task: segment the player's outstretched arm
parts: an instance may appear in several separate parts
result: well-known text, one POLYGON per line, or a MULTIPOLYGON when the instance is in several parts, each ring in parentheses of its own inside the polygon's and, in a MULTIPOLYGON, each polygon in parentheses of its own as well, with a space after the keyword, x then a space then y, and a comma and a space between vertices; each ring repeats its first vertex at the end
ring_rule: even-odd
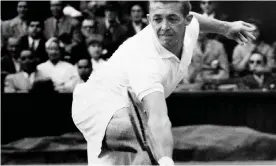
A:
POLYGON ((252 32, 255 30, 255 26, 251 24, 247 23, 243 21, 237 21, 231 22, 223 21, 212 18, 206 17, 201 14, 193 12, 190 13, 198 20, 198 21, 200 25, 200 31, 202 31, 208 33, 215 33, 223 35, 228 38, 234 40, 240 44, 246 43, 251 40, 255 40, 255 38, 252 32))
POLYGON ((147 111, 148 115, 148 127, 147 125, 148 140, 152 146, 151 148, 152 148, 154 155, 159 164, 165 166, 174 165, 174 163, 172 159, 173 145, 173 138, 171 128, 171 123, 168 116, 166 103, 164 93, 160 92, 154 92, 144 97, 142 101, 144 109, 147 111))

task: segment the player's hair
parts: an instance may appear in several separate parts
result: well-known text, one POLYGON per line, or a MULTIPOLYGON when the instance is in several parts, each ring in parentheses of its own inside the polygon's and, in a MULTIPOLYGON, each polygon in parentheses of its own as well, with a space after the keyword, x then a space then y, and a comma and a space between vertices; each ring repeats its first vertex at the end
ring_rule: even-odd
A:
POLYGON ((190 3, 190 1, 186 0, 181 0, 171 1, 153 0, 149 0, 149 4, 148 7, 150 12, 150 7, 152 3, 158 2, 165 3, 181 3, 182 8, 181 9, 183 16, 186 17, 192 9, 192 7, 190 3))

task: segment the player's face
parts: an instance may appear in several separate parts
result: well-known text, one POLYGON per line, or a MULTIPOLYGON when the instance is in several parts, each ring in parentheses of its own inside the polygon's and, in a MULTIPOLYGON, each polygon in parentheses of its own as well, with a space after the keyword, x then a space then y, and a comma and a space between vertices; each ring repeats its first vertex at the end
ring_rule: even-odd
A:
POLYGON ((176 46, 179 42, 183 42, 183 38, 185 33, 185 28, 190 22, 187 18, 184 17, 182 12, 181 11, 181 3, 176 2, 174 3, 170 3, 154 2, 150 4, 150 13, 148 17, 149 21, 154 29, 159 41, 162 46, 169 50, 176 46))

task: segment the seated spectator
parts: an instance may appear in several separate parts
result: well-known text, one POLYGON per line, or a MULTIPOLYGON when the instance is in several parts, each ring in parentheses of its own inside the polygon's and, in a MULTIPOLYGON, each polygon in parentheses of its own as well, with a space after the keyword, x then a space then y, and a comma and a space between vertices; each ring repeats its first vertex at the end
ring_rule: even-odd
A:
POLYGON ((273 62, 272 57, 273 57, 272 52, 272 48, 261 39, 260 24, 257 20, 251 19, 250 18, 248 22, 256 26, 256 31, 255 29, 254 35, 256 38, 257 39, 253 41, 243 45, 237 45, 234 50, 233 52, 232 59, 232 66, 235 72, 235 76, 243 76, 247 74, 248 73, 247 66, 249 59, 252 54, 252 51, 256 50, 262 54, 265 55, 268 61, 267 66, 264 68, 267 70, 271 70, 271 64, 269 63, 273 62))
POLYGON ((28 6, 28 2, 26 1, 19 1, 17 4, 17 11, 18 15, 14 18, 10 20, 4 21, 3 25, 2 23, 1 25, 1 29, 2 35, 1 34, 2 41, 6 41, 8 38, 12 37, 19 38, 27 34, 27 22, 28 6))
POLYGON ((50 5, 51 12, 53 16, 47 19, 44 23, 44 33, 46 40, 47 40, 52 37, 57 37, 58 39, 61 35, 65 34, 69 36, 70 38, 70 44, 66 47, 65 48, 67 52, 71 52, 72 48, 81 42, 80 24, 79 23, 76 19, 64 15, 63 12, 65 5, 62 1, 58 0, 51 0, 50 5))
POLYGON ((117 11, 118 9, 110 3, 108 3, 105 8, 105 17, 101 20, 99 20, 99 32, 103 37, 104 38, 103 43, 105 48, 107 49, 108 53, 106 56, 106 58, 108 58, 112 56, 112 55, 115 51, 126 39, 126 33, 127 29, 125 26, 121 25, 119 21, 118 20, 118 15, 117 11))
POLYGON ((272 89, 276 90, 276 75, 269 72, 263 72, 266 70, 264 70, 266 66, 267 61, 266 56, 261 53, 256 51, 257 52, 253 52, 249 57, 248 66, 250 72, 251 73, 241 79, 239 83, 239 87, 242 89, 268 89, 272 90, 272 89))
POLYGON ((22 50, 20 54, 19 61, 21 66, 21 70, 17 73, 8 75, 5 79, 5 83, 4 92, 7 93, 27 93, 33 90, 33 87, 39 88, 38 85, 40 85, 41 90, 41 91, 46 90, 47 87, 47 91, 52 89, 53 91, 53 85, 49 78, 44 78, 42 74, 36 70, 37 65, 39 61, 37 57, 33 55, 31 50, 22 50), (41 86, 44 84, 49 86, 41 86), (35 85, 37 86, 32 86, 35 85))
POLYGON ((4 74, 10 74, 15 73, 20 71, 20 66, 18 58, 19 58, 20 50, 20 46, 18 38, 10 37, 7 42, 6 50, 8 51, 2 53, 7 53, 4 55, 2 55, 1 60, 1 73, 4 74))
POLYGON ((89 38, 90 36, 95 34, 99 34, 99 31, 98 24, 97 20, 94 19, 90 17, 85 18, 82 22, 81 27, 81 31, 82 35, 85 40, 89 38))
POLYGON ((147 25, 143 20, 144 11, 141 4, 139 3, 132 3, 130 12, 131 20, 126 24, 127 30, 127 38, 130 37, 134 36, 136 33, 140 32, 143 28, 147 26, 147 25))
POLYGON ((89 77, 92 72, 93 69, 92 66, 91 60, 87 58, 81 58, 76 64, 79 76, 80 79, 79 79, 78 83, 83 83, 87 81, 89 77))
POLYGON ((226 20, 227 16, 226 15, 222 13, 217 10, 218 8, 218 1, 203 0, 201 1, 200 2, 201 13, 206 16, 209 17, 221 20, 226 20))
POLYGON ((80 7, 79 7, 81 12, 84 13, 86 13, 84 14, 93 18, 99 17, 103 17, 104 9, 105 4, 106 6, 107 1, 103 1, 89 0, 81 0, 80 3, 80 7))
POLYGON ((99 35, 98 36, 94 36, 89 38, 87 42, 87 46, 88 52, 90 56, 93 67, 93 70, 96 71, 106 63, 106 60, 103 59, 103 52, 104 54, 103 47, 103 37, 99 35))
MULTIPOLYGON (((205 16, 221 20, 226 21, 231 21, 231 19, 226 14, 222 13, 219 9, 220 6, 219 5, 220 1, 201 0, 200 3, 201 14, 205 15, 205 16)), ((226 52, 229 57, 228 56, 228 61, 231 61, 231 56, 233 52, 234 47, 236 46, 236 42, 232 40, 230 40, 223 36, 224 35, 213 34, 209 33, 211 34, 207 34, 207 37, 211 39, 215 39, 223 43, 226 52)))
POLYGON ((33 17, 29 19, 27 23, 28 29, 28 34, 22 37, 21 36, 20 42, 21 48, 24 49, 30 49, 32 50, 34 55, 38 57, 40 63, 44 62, 48 60, 48 57, 46 53, 45 46, 45 42, 46 42, 42 32, 43 32, 43 25, 44 27, 43 21, 36 17, 37 18, 33 17))
POLYGON ((276 43, 275 41, 272 45, 272 52, 271 50, 272 54, 271 52, 272 57, 271 58, 271 63, 270 61, 272 70, 273 73, 276 73, 276 43))
POLYGON ((216 80, 221 80, 229 78, 229 65, 226 53, 225 52, 223 44, 218 41, 211 39, 206 38, 206 33, 200 33, 197 44, 194 50, 194 55, 193 55, 191 64, 189 68, 189 82, 193 83, 198 82, 202 82, 216 80))
POLYGON ((50 78, 53 81, 55 89, 58 92, 72 92, 76 81, 77 81, 78 77, 77 71, 76 70, 74 66, 67 62, 60 60, 62 59, 61 50, 60 44, 58 39, 56 38, 50 38, 46 43, 45 45, 47 54, 48 54, 49 60, 39 65, 38 66, 37 68, 40 73, 41 71, 43 75, 50 78))
MULTIPOLYGON (((90 17, 86 17, 88 18, 84 18, 83 22, 82 20, 81 30, 82 36, 84 40, 79 44, 77 46, 73 48, 71 53, 67 53, 67 54, 69 58, 69 62, 75 65, 78 60, 84 57, 90 57, 89 53, 88 53, 86 41, 88 41, 88 38, 95 36, 101 35, 99 33, 99 32, 97 24, 98 24, 96 20, 90 17)), ((63 43, 67 44, 64 42, 63 42, 63 43)))

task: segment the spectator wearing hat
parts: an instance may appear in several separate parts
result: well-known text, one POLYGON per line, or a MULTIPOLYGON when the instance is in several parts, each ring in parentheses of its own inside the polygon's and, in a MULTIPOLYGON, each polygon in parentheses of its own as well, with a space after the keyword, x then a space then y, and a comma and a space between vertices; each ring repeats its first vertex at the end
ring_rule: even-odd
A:
POLYGON ((72 49, 72 51, 70 55, 70 64, 71 62, 74 66, 78 61, 79 59, 88 57, 89 59, 90 57, 90 56, 87 49, 87 43, 86 43, 90 37, 96 36, 99 35, 99 31, 97 19, 96 21, 95 18, 89 16, 83 20, 81 26, 81 30, 82 38, 83 38, 82 42, 72 49))
POLYGON ((104 40, 103 39, 103 44, 106 48, 108 51, 107 58, 111 57, 112 55, 119 46, 121 44, 125 41, 126 37, 127 28, 125 26, 121 25, 118 19, 118 8, 112 3, 107 3, 107 4, 105 7, 105 13, 104 11, 105 16, 103 19, 99 19, 99 33, 103 36, 104 40))
POLYGON ((105 54, 105 50, 103 48, 103 37, 100 35, 94 35, 87 39, 87 49, 90 56, 93 67, 93 71, 96 71, 103 66, 106 62, 106 61, 103 57, 104 52, 105 54))
POLYGON ((91 17, 95 18, 96 16, 99 17, 103 17, 104 15, 104 6, 106 5, 107 1, 103 1, 87 0, 80 0, 80 4, 79 8, 83 15, 91 16, 91 17))
POLYGON ((138 33, 139 32, 148 25, 146 24, 148 23, 143 22, 143 18, 144 12, 142 5, 139 3, 133 3, 130 8, 130 12, 131 20, 126 24, 127 30, 127 37, 131 37, 138 33))
POLYGON ((44 24, 42 20, 40 18, 36 17, 32 17, 27 21, 28 29, 28 34, 24 36, 21 37, 20 41, 20 45, 22 49, 28 49, 32 50, 33 54, 38 57, 39 63, 40 63, 44 62, 48 60, 48 57, 46 53, 45 46, 45 39, 43 35, 43 28, 44 24))
POLYGON ((81 42, 82 38, 81 39, 80 26, 79 21, 69 16, 64 15, 63 10, 65 6, 65 4, 60 0, 51 0, 50 5, 51 12, 53 16, 47 19, 44 23, 44 33, 46 40, 47 40, 52 37, 56 37, 58 38, 63 35, 64 36, 69 36, 70 40, 70 44, 68 44, 65 48, 67 52, 71 52, 72 48, 76 46, 77 44, 81 42))
POLYGON ((47 54, 48 54, 49 60, 43 63, 42 63, 37 67, 38 71, 42 72, 44 76, 51 78, 54 84, 55 90, 58 92, 64 93, 68 92, 72 92, 76 81, 78 80, 78 75, 75 67, 71 64, 62 60, 62 53, 61 49, 60 42, 57 38, 50 38, 46 43, 45 45, 47 54))

